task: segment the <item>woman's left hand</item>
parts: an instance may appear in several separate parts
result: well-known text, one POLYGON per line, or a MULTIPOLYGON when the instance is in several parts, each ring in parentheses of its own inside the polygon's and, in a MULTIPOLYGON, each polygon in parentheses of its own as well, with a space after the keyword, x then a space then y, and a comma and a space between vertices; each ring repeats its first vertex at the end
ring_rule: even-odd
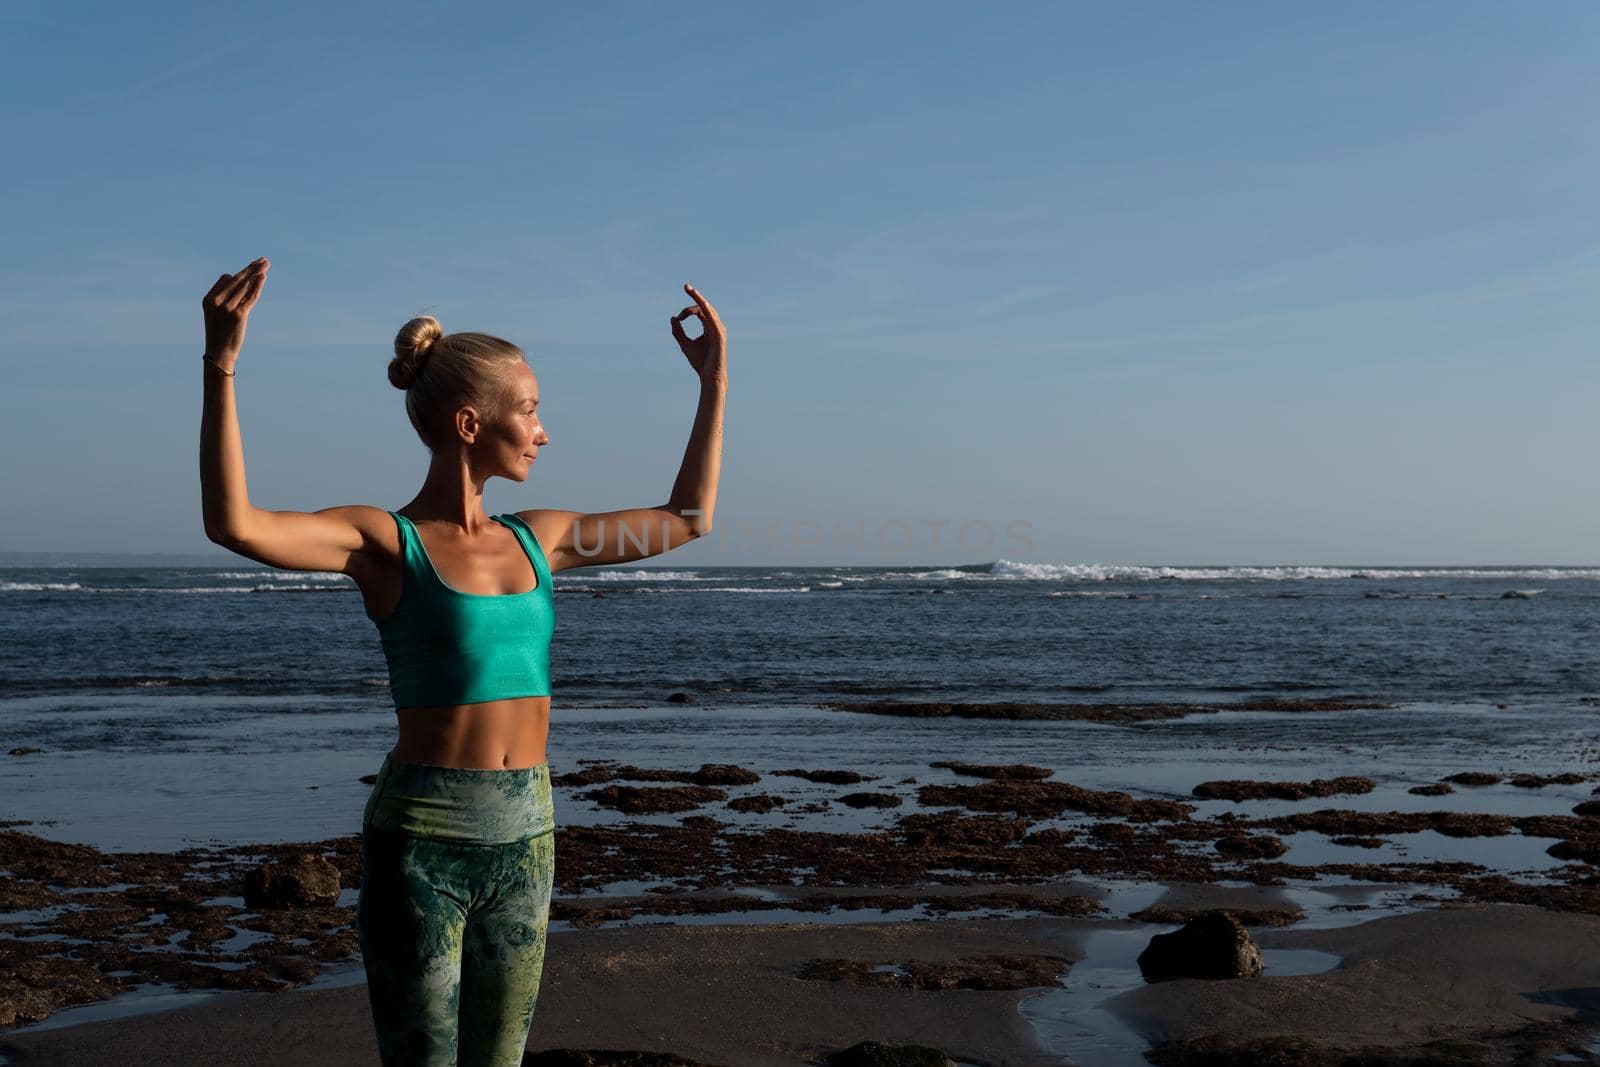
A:
POLYGON ((674 338, 704 385, 715 385, 723 387, 727 385, 726 348, 726 330, 713 306, 690 285, 685 284, 684 289, 695 303, 671 318, 671 327, 674 338), (699 318, 702 324, 702 335, 697 338, 689 338, 682 327, 682 321, 691 315, 699 318))

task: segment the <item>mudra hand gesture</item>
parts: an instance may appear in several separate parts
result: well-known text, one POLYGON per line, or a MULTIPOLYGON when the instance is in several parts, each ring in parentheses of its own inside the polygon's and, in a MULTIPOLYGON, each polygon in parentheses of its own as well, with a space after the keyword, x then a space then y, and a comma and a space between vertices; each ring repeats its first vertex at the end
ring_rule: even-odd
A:
POLYGON ((684 289, 695 302, 671 318, 671 330, 680 348, 705 385, 727 385, 726 354, 726 330, 713 306, 690 285, 685 284, 684 289), (702 324, 702 335, 696 339, 688 337, 681 324, 688 316, 698 317, 702 324))
POLYGON ((248 317, 262 291, 270 264, 264 256, 245 266, 238 274, 222 274, 202 300, 205 329, 205 357, 225 369, 230 368, 239 355, 245 336, 248 317))

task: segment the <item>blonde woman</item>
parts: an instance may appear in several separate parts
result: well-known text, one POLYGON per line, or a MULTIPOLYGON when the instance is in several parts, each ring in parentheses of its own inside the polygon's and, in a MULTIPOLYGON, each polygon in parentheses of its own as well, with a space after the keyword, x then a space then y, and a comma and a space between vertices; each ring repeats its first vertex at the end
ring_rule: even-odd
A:
POLYGON ((716 501, 726 389, 726 333, 716 311, 691 285, 683 287, 694 303, 671 317, 671 332, 700 381, 699 400, 686 452, 666 504, 597 514, 540 508, 489 517, 483 507, 483 486, 493 476, 524 482, 548 436, 540 421, 538 380, 515 344, 482 333, 446 333, 433 317, 412 318, 399 332, 388 374, 431 457, 419 492, 397 511, 356 504, 309 513, 258 509, 249 500, 235 400, 236 370, 249 315, 262 293, 270 265, 264 257, 217 280, 203 300, 206 337, 200 467, 205 529, 210 540, 270 567, 345 573, 357 583, 386 655, 399 730, 363 812, 363 876, 356 918, 382 1063, 397 1065, 513 1066, 521 1062, 538 993, 554 867, 554 823, 546 750, 550 706, 549 641, 556 617, 550 575, 567 568, 621 563, 657 555, 709 533, 716 501), (701 320, 701 337, 689 338, 681 325, 690 315, 701 320))

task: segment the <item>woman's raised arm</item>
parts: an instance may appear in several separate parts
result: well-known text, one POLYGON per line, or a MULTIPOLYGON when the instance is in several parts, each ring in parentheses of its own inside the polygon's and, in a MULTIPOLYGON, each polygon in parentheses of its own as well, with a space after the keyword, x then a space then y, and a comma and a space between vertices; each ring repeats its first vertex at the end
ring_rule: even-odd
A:
POLYGON ((683 460, 666 504, 598 513, 545 509, 519 513, 535 530, 552 572, 569 568, 622 563, 655 556, 711 532, 720 472, 725 401, 728 382, 726 348, 727 332, 714 307, 690 285, 683 286, 695 303, 671 318, 671 332, 700 381, 699 403, 683 460), (702 322, 702 336, 689 339, 681 322, 692 315, 702 322))
POLYGON ((205 377, 200 447, 200 476, 205 529, 209 539, 239 554, 271 566, 290 569, 346 572, 354 554, 363 548, 387 518, 380 509, 362 506, 336 507, 313 513, 268 511, 254 507, 248 499, 243 452, 234 394, 234 366, 241 351, 249 314, 261 294, 270 264, 263 256, 235 275, 223 274, 202 300, 206 337, 203 371, 205 377))

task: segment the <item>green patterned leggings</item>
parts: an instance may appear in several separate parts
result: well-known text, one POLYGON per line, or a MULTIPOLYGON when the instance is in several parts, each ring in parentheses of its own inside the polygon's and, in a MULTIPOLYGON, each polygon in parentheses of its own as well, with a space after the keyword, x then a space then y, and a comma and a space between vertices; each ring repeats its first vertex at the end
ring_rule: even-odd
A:
POLYGON ((363 816, 363 875, 355 919, 383 1067, 514 1067, 522 1061, 539 989, 554 871, 554 822, 548 766, 500 770, 443 767, 394 761, 386 756, 363 816))

